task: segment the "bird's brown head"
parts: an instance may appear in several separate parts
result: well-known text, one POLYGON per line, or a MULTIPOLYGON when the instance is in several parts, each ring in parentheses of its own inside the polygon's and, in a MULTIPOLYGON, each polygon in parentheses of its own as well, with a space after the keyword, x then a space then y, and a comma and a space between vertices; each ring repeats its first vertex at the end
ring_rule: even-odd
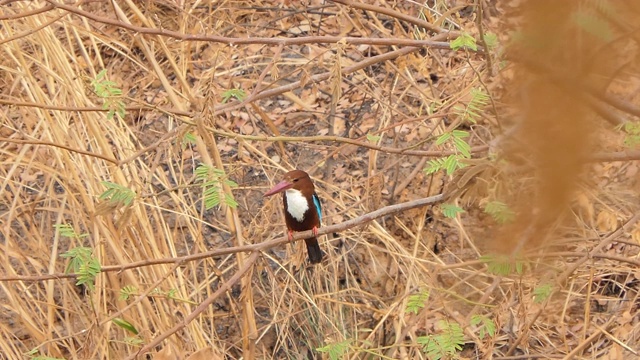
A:
POLYGON ((264 194, 265 197, 274 195, 293 188, 299 190, 304 193, 308 192, 311 194, 315 191, 314 186, 308 174, 301 170, 294 170, 285 174, 282 181, 276 185, 271 189, 264 194))

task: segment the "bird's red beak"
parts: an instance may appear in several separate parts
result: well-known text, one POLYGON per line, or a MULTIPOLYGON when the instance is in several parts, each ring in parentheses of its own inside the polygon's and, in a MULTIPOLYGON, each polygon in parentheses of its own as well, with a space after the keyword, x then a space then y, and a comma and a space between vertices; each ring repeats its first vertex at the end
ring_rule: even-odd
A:
POLYGON ((278 193, 282 192, 292 187, 294 185, 293 184, 285 180, 276 185, 271 189, 268 191, 263 195, 264 197, 271 196, 278 193))

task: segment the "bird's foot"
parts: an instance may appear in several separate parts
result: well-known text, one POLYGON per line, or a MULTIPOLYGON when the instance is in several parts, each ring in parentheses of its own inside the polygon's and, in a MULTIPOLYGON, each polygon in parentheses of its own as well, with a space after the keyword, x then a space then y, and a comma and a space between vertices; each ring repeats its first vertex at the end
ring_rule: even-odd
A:
POLYGON ((315 225, 312 229, 312 232, 315 237, 319 236, 318 235, 318 229, 315 225))
POLYGON ((290 230, 288 232, 288 239, 290 242, 293 241, 293 232, 294 231, 290 230))

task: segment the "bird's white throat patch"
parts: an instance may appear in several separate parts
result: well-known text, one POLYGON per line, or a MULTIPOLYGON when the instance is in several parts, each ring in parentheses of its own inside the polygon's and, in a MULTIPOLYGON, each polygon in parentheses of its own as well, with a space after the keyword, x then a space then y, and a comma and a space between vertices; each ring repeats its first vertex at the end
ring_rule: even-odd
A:
POLYGON ((287 210, 290 215, 299 222, 302 222, 304 219, 304 215, 309 209, 309 205, 307 200, 299 190, 293 189, 288 189, 285 193, 287 200, 287 210))

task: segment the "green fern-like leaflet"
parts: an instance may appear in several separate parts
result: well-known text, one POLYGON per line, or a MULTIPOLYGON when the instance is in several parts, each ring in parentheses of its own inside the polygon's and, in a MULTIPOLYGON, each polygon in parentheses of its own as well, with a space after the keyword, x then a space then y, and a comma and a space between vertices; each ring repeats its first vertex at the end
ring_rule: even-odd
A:
POLYGON ((473 315, 471 319, 471 326, 478 326, 478 330, 479 338, 483 339, 488 336, 493 337, 496 332, 496 324, 492 320, 485 316, 481 315, 473 315))
POLYGON ((182 139, 182 145, 183 149, 187 147, 188 145, 192 145, 196 143, 196 136, 192 132, 188 132, 186 133, 185 133, 182 139))
POLYGON ((463 139, 469 137, 469 133, 465 131, 459 130, 454 130, 443 134, 436 140, 436 145, 442 145, 443 143, 450 142, 454 145, 455 148, 463 157, 468 158, 471 156, 471 146, 463 139))
POLYGON ((463 48, 470 49, 477 52, 477 46, 476 41, 474 37, 467 33, 462 33, 461 35, 450 43, 450 48, 456 51, 463 48))
POLYGON ((487 271, 493 274, 504 276, 506 276, 514 272, 520 275, 524 273, 525 262, 520 259, 514 259, 508 256, 504 255, 484 255, 480 257, 480 261, 487 265, 487 271))
POLYGON ((69 224, 55 224, 54 227, 59 233, 61 236, 71 238, 79 239, 87 236, 90 234, 78 234, 73 227, 69 224))
POLYGON ((130 297, 138 292, 138 289, 134 286, 124 286, 120 291, 119 296, 119 300, 124 301, 128 300, 130 297))
POLYGON ((136 193, 130 189, 122 185, 106 181, 100 183, 108 189, 100 195, 99 200, 108 200, 111 204, 121 206, 127 206, 131 205, 136 196, 136 193))
POLYGON ((231 89, 223 92, 222 97, 222 102, 224 103, 228 102, 231 98, 235 98, 240 101, 243 101, 246 97, 246 93, 244 90, 240 89, 231 89))
POLYGON ((553 291, 553 286, 550 284, 542 284, 534 289, 533 293, 534 297, 534 302, 539 304, 543 302, 548 299, 551 295, 553 291))
POLYGON ((485 92, 483 88, 475 88, 470 90, 469 94, 471 97, 471 99, 466 106, 460 105, 454 106, 453 111, 455 114, 459 116, 462 120, 467 121, 474 123, 481 117, 481 113, 484 108, 490 103, 490 98, 489 94, 485 92))
POLYGON ((60 255, 61 257, 70 259, 65 271, 68 273, 72 272, 77 274, 77 280, 76 285, 86 285, 90 290, 94 290, 95 279, 101 270, 101 265, 98 260, 93 255, 93 249, 86 247, 76 247, 60 255))
POLYGON ((441 170, 445 170, 448 175, 452 174, 455 170, 467 166, 460 160, 471 157, 471 146, 463 139, 469 137, 469 133, 461 130, 452 130, 454 131, 444 133, 437 138, 436 145, 442 145, 448 143, 453 146, 457 153, 446 157, 429 160, 425 169, 426 174, 434 173, 441 170))
POLYGON ((494 49, 498 44, 498 38, 496 34, 494 33, 489 32, 484 34, 484 40, 486 44, 489 49, 494 49))
POLYGON ((429 292, 425 290, 421 290, 419 293, 410 295, 408 299, 406 308, 407 312, 417 314, 421 309, 425 307, 426 302, 428 301, 429 296, 429 292))
POLYGON ((492 217, 497 223, 503 224, 510 223, 514 221, 516 216, 515 212, 508 207, 508 205, 503 202, 497 201, 490 201, 485 206, 484 211, 492 217))
POLYGON ((454 218, 459 214, 465 212, 463 211, 465 210, 458 206, 453 204, 449 204, 445 203, 445 204, 440 205, 441 210, 444 216, 448 218, 454 218))
POLYGON ((232 194, 223 192, 223 184, 225 184, 231 188, 236 188, 237 184, 227 178, 223 170, 222 170, 205 165, 201 165, 196 168, 195 172, 197 181, 202 182, 205 208, 208 210, 219 205, 223 202, 229 207, 236 208, 238 204, 235 200, 232 194))
POLYGON ((326 346, 315 349, 319 352, 324 353, 328 353, 329 359, 334 360, 343 359, 345 354, 349 351, 350 345, 352 341, 351 338, 343 341, 327 344, 326 346))
POLYGON ((99 97, 103 99, 103 109, 108 110, 107 115, 107 119, 112 119, 117 113, 122 118, 124 118, 125 112, 125 105, 122 99, 122 91, 115 82, 106 79, 107 70, 104 69, 98 73, 96 77, 92 82, 95 94, 99 97))
POLYGON ((437 326, 440 330, 438 334, 420 337, 417 338, 417 342, 423 346, 423 350, 427 355, 429 359, 437 360, 454 355, 457 351, 461 351, 464 343, 464 336, 462 328, 458 323, 445 320, 438 321, 437 326))

